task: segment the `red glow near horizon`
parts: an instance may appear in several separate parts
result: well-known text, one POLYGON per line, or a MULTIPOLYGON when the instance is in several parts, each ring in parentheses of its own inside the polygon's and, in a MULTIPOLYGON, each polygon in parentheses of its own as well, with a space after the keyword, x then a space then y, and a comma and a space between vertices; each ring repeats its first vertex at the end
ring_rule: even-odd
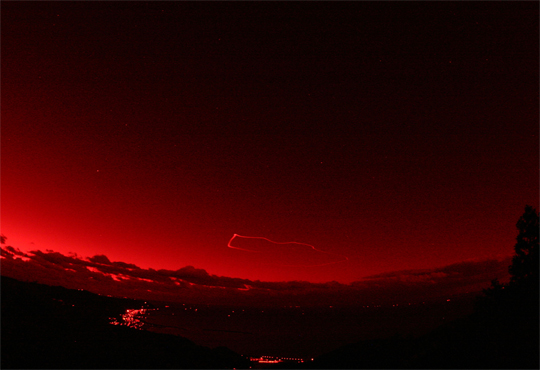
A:
POLYGON ((231 243, 236 237, 240 238, 249 239, 258 239, 267 241, 274 244, 281 245, 293 244, 305 246, 309 247, 313 250, 317 252, 343 257, 343 260, 336 261, 320 264, 311 265, 305 264, 297 264, 293 265, 289 264, 282 264, 280 265, 289 267, 302 266, 313 266, 313 267, 330 265, 342 262, 348 261, 349 259, 347 256, 321 250, 310 244, 299 242, 294 241, 284 242, 279 242, 271 240, 265 237, 255 236, 246 236, 240 235, 235 233, 229 241, 227 245, 228 248, 236 249, 238 250, 257 253, 263 253, 260 251, 232 246, 231 243))

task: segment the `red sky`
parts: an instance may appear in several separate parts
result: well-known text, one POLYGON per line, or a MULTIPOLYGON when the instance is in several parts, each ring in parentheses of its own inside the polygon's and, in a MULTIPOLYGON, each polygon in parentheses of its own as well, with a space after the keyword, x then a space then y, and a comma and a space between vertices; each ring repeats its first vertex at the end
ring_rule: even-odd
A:
POLYGON ((459 3, 188 3, 2 2, 2 189, 1 229, 11 245, 25 251, 47 249, 83 257, 101 255, 145 268, 176 270, 190 265, 220 276, 269 281, 352 282, 367 276, 398 270, 432 269, 469 260, 479 261, 512 254, 516 235, 515 224, 527 204, 538 206, 538 2, 459 3), (235 238, 228 247, 233 234, 269 239, 235 238))

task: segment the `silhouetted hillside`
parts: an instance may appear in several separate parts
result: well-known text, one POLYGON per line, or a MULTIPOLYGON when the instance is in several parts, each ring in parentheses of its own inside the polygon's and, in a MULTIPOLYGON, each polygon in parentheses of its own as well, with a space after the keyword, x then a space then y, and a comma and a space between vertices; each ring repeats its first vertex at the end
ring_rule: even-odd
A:
POLYGON ((228 368, 249 366, 249 362, 239 355, 225 348, 211 349, 196 345, 189 340, 178 336, 154 333, 123 326, 109 325, 109 317, 118 317, 129 308, 139 309, 146 304, 142 301, 106 297, 83 291, 72 290, 61 287, 24 282, 2 276, 1 282, 2 294, 2 330, 1 334, 2 344, 1 368, 228 368))

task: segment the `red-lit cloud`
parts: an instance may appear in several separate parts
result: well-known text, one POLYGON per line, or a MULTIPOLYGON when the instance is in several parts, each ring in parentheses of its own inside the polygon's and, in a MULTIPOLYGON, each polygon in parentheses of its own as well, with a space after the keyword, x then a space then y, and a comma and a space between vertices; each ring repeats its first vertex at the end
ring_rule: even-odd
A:
POLYGON ((370 276, 347 285, 336 282, 312 283, 304 281, 268 282, 212 275, 205 270, 189 266, 176 270, 142 269, 135 265, 121 262, 112 262, 106 255, 98 255, 88 258, 83 258, 76 255, 68 256, 49 250, 45 252, 37 250, 26 253, 5 244, 2 248, 2 275, 13 277, 18 279, 87 290, 102 294, 135 298, 215 304, 292 304, 315 305, 362 304, 382 304, 426 301, 461 293, 478 291, 488 286, 492 279, 507 280, 511 258, 467 261, 433 269, 398 271, 370 276))

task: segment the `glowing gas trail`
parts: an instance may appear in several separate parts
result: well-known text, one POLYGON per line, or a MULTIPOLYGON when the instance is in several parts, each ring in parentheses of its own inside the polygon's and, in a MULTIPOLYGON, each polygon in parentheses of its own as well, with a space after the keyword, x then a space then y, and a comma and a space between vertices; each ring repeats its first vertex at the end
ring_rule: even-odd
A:
POLYGON ((318 249, 312 245, 305 243, 297 242, 293 241, 289 242, 277 242, 264 237, 252 236, 244 236, 237 234, 233 234, 232 238, 229 241, 227 247, 244 251, 257 253, 261 253, 261 251, 257 251, 233 246, 231 244, 236 237, 248 239, 261 239, 269 242, 275 244, 283 245, 288 244, 294 244, 301 245, 309 247, 315 251, 327 254, 339 256, 344 259, 338 261, 321 264, 313 265, 288 265, 286 264, 281 266, 289 266, 293 267, 298 266, 321 266, 333 264, 346 261, 350 259, 346 256, 330 252, 328 252, 318 249))
MULTIPOLYGON (((251 250, 237 247, 232 246, 231 243, 238 235, 238 237, 249 238, 257 238, 258 240, 258 237, 244 237, 240 235, 236 234, 233 234, 232 238, 229 241, 227 246, 230 248, 235 249, 246 251, 248 252, 261 253, 260 251, 251 250)), ((264 237, 263 239, 265 239, 264 237)))

